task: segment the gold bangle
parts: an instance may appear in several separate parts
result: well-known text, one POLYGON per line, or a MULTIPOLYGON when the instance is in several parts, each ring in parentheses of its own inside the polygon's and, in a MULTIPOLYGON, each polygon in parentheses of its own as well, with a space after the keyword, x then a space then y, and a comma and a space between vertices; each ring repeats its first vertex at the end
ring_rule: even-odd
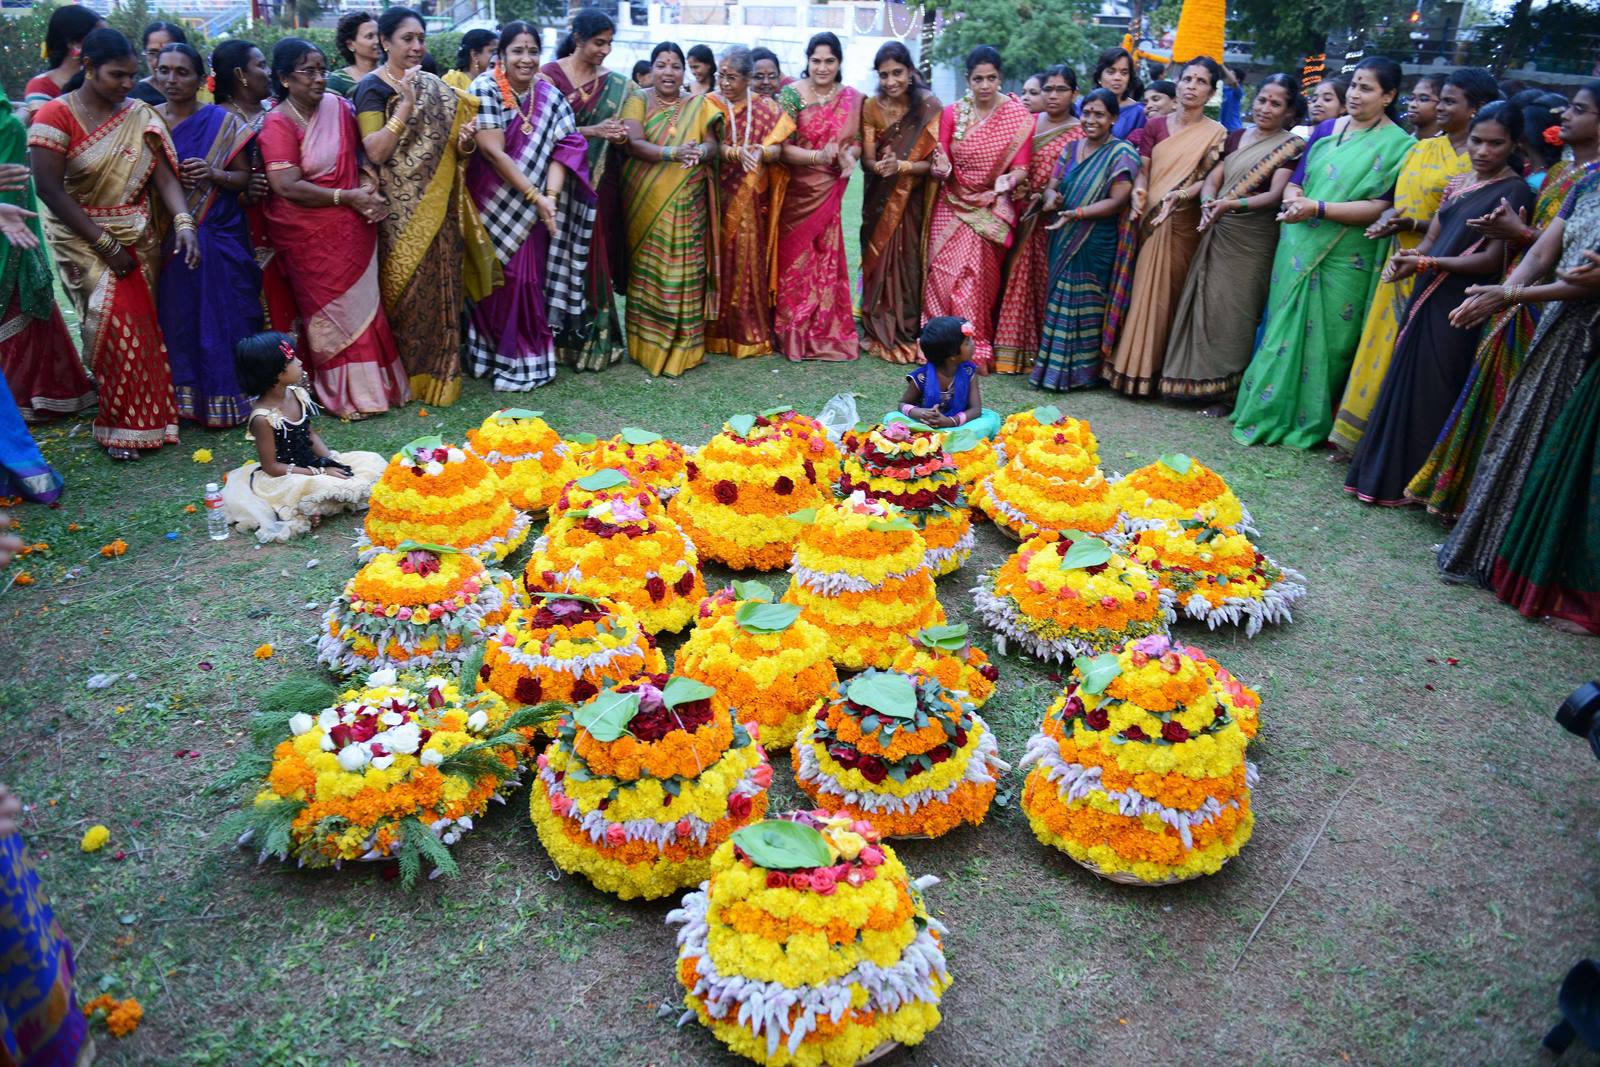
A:
POLYGON ((178 212, 173 217, 173 222, 176 228, 180 230, 194 230, 196 225, 194 218, 189 212, 178 212))
POLYGON ((333 191, 333 206, 337 207, 341 206, 342 189, 336 188, 333 191))
POLYGON ((560 190, 547 190, 544 191, 543 195, 553 201, 559 200, 560 190))
POLYGON ((901 160, 897 162, 897 174, 904 174, 909 173, 913 165, 911 161, 905 160, 901 160))
POLYGON ((396 117, 392 117, 386 121, 383 128, 390 132, 398 138, 404 134, 406 130, 405 124, 396 117))
POLYGON ((542 193, 534 186, 530 185, 523 193, 524 199, 530 202, 536 202, 542 193))
POLYGON ((93 250, 103 257, 107 257, 115 254, 123 248, 122 243, 108 230, 103 229, 92 245, 93 250))

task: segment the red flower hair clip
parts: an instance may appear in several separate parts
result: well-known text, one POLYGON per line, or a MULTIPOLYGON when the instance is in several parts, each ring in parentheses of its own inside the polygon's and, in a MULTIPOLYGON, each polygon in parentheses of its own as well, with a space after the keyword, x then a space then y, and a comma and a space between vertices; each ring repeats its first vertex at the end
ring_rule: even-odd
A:
POLYGON ((297 358, 297 354, 293 346, 288 341, 282 341, 279 346, 280 351, 287 360, 293 360, 297 358))
POLYGON ((1542 136, 1545 143, 1553 147, 1561 147, 1564 143, 1559 125, 1552 125, 1544 130, 1542 136))
POLYGON ((214 74, 207 76, 206 85, 207 92, 214 95, 216 88, 216 82, 214 74))
POLYGON ((975 334, 975 329, 972 323, 968 320, 963 320, 960 329, 961 333, 966 337, 973 337, 975 334))

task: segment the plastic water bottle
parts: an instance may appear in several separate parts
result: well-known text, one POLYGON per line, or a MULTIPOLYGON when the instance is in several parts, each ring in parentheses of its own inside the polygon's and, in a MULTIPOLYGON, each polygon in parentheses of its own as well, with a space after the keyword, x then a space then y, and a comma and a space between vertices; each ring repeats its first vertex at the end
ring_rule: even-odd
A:
POLYGON ((218 483, 207 483, 205 490, 204 504, 206 511, 208 534, 213 541, 226 540, 229 536, 229 528, 222 493, 218 483))

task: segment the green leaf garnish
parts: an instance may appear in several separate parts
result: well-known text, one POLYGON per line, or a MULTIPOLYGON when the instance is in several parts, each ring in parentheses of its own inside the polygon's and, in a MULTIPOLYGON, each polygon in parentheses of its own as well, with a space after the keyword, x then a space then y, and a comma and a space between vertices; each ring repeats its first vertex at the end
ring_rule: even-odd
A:
POLYGON ((733 832, 730 839, 757 865, 768 870, 798 870, 824 866, 830 863, 833 854, 821 832, 810 826, 787 820, 768 819, 733 832))
POLYGON ((736 609, 735 618, 738 626, 750 634, 766 634, 783 632, 792 626, 801 613, 800 605, 751 602, 745 602, 736 609))
POLYGON ((965 624, 948 624, 925 628, 916 635, 915 640, 924 647, 956 652, 964 651, 969 642, 969 627, 965 624))
POLYGON ((868 522, 868 529, 878 532, 886 532, 912 530, 918 529, 911 521, 900 515, 890 519, 879 519, 868 522))
POLYGON ((579 602, 599 607, 599 601, 595 598, 582 595, 563 592, 534 592, 529 594, 531 597, 549 600, 567 600, 579 602))
POLYGON ((590 433, 573 433, 565 439, 569 441, 586 447, 595 445, 598 441, 598 437, 594 434, 590 433))
POLYGON ((577 480, 576 484, 581 488, 588 491, 600 491, 627 484, 629 479, 623 472, 614 468, 607 468, 586 476, 577 480))
POLYGON ((660 434, 634 427, 624 427, 619 434, 626 444, 637 446, 646 445, 664 440, 660 434))
POLYGON ((741 438, 747 437, 756 424, 756 416, 749 414, 739 414, 731 417, 726 421, 732 432, 741 438))
POLYGON ((1187 475, 1192 468, 1193 460, 1190 456, 1180 453, 1160 455, 1158 462, 1180 475, 1187 475))
POLYGON ((873 671, 856 676, 846 688, 846 696, 852 702, 872 709, 882 715, 895 719, 908 720, 915 716, 917 707, 915 689, 912 680, 905 675, 891 672, 873 671))
POLYGON ((784 517, 804 525, 810 525, 815 523, 817 516, 817 508, 806 508, 792 512, 784 517))
POLYGON ((1087 538, 1073 541, 1061 559, 1060 568, 1064 570, 1080 569, 1099 565, 1109 561, 1113 554, 1111 548, 1105 541, 1095 538, 1087 538))
POLYGON ((456 554, 459 550, 453 547, 407 539, 403 541, 391 551, 402 553, 414 551, 425 551, 441 555, 456 554))
POLYGON ((1079 657, 1074 660, 1074 668, 1083 678, 1082 688, 1089 693, 1097 695, 1103 693, 1106 687, 1123 672, 1117 657, 1114 653, 1103 653, 1094 657, 1079 657))
POLYGON ((771 419, 773 416, 796 410, 792 405, 783 405, 760 410, 760 416, 771 419))
POLYGON ((770 604, 774 599, 772 591, 768 586, 761 582, 752 580, 733 580, 730 585, 737 599, 743 601, 757 601, 770 604))
POLYGON ((614 690, 606 690, 573 712, 573 720, 579 726, 587 730, 598 742, 609 743, 620 738, 638 710, 640 697, 637 692, 621 693, 614 690))
POLYGON ((441 436, 437 435, 428 435, 414 440, 403 446, 402 453, 410 453, 425 449, 429 450, 446 447, 441 436))
POLYGON ((708 698, 715 694, 715 688, 693 679, 683 676, 673 676, 662 690, 663 704, 670 709, 685 704, 708 698))
POLYGON ((1061 410, 1053 405, 1045 405, 1033 409, 1033 415, 1041 425, 1052 425, 1059 421, 1062 416, 1061 410))
POLYGON ((983 439, 973 431, 966 429, 957 429, 946 434, 943 441, 943 448, 947 453, 956 454, 975 449, 983 439))
POLYGON ((542 417, 543 412, 520 408, 510 408, 497 411, 494 416, 500 423, 529 420, 542 417))

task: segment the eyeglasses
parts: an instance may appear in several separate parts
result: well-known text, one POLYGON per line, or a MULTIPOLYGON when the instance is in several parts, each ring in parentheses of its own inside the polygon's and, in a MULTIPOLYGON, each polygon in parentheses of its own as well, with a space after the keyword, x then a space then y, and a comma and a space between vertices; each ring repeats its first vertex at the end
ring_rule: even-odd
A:
POLYGON ((324 79, 328 78, 328 72, 326 68, 298 68, 290 70, 290 73, 303 77, 310 80, 315 80, 319 78, 324 79))

